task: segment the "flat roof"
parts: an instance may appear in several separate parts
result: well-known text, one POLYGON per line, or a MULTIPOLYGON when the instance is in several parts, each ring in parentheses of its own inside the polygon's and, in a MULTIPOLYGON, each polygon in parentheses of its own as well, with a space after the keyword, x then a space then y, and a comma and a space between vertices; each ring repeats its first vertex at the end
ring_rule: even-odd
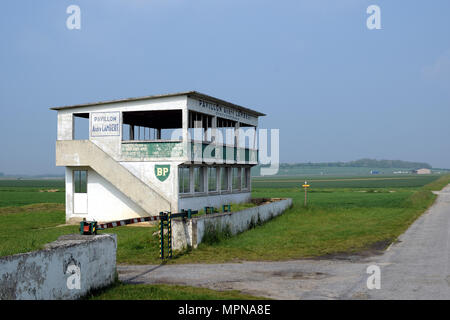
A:
POLYGON ((125 102, 145 100, 163 98, 167 97, 184 96, 200 99, 208 100, 208 101, 234 108, 241 110, 256 116, 265 116, 266 114, 247 108, 231 103, 227 101, 210 96, 196 91, 188 91, 184 92, 166 94, 154 95, 132 98, 104 101, 66 106, 61 106, 49 108, 52 110, 61 110, 75 108, 93 106, 101 105, 105 104, 125 102))

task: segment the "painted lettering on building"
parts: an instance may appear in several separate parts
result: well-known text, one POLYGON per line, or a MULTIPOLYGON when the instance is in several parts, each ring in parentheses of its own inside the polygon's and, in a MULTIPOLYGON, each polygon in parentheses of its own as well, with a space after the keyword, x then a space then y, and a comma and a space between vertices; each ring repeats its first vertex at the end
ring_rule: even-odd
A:
POLYGON ((91 113, 91 137, 112 136, 120 136, 120 112, 105 112, 103 113, 91 113))
POLYGON ((242 120, 249 120, 253 118, 252 116, 245 112, 218 104, 217 103, 213 103, 202 100, 198 100, 199 106, 212 112, 217 116, 232 119, 237 121, 242 120))

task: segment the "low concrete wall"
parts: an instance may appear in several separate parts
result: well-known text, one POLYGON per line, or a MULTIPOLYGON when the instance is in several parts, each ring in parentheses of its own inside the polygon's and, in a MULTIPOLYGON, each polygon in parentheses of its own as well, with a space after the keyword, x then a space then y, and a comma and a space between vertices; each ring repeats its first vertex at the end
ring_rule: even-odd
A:
POLYGON ((116 261, 117 239, 115 234, 91 235, 67 235, 60 237, 57 241, 47 244, 45 249, 28 253, 13 255, 0 258, 0 299, 17 300, 33 300, 76 299, 86 294, 91 290, 109 285, 114 281, 116 272, 116 261))
POLYGON ((251 199, 251 192, 240 192, 238 193, 228 193, 217 195, 213 195, 209 194, 204 196, 182 197, 179 200, 179 206, 180 210, 183 209, 202 210, 205 206, 214 207, 220 208, 223 204, 236 203, 240 203, 249 202, 251 199))
POLYGON ((250 208, 241 211, 229 213, 220 213, 205 215, 199 217, 195 217, 190 220, 174 219, 172 223, 173 239, 173 250, 180 250, 189 246, 196 248, 198 244, 202 242, 203 235, 208 224, 213 224, 215 228, 221 229, 229 227, 232 234, 236 234, 245 231, 250 227, 252 222, 262 221, 266 221, 281 214, 292 205, 292 199, 288 198, 250 208))

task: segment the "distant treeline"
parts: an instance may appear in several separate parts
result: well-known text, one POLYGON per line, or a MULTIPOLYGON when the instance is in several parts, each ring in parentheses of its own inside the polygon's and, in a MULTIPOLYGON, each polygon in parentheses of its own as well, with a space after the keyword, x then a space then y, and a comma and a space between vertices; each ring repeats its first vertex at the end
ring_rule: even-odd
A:
POLYGON ((6 174, 6 175, 2 172, 0 172, 0 177, 9 178, 7 179, 13 178, 32 179, 52 178, 64 178, 64 174, 48 174, 30 175, 10 174, 6 174))
POLYGON ((280 164, 280 168, 288 169, 289 168, 298 168, 325 167, 357 167, 380 168, 401 168, 410 169, 427 168, 431 169, 432 167, 429 163, 415 162, 406 161, 398 160, 386 160, 364 159, 354 161, 346 162, 334 162, 312 163, 284 163, 280 164))

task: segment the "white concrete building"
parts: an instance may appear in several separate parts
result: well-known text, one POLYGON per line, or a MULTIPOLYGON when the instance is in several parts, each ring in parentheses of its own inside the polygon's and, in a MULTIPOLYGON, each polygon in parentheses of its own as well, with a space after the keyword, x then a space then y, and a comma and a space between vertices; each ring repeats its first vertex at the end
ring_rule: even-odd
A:
POLYGON ((415 170, 416 173, 419 174, 430 174, 433 172, 430 169, 426 168, 423 168, 415 170))
POLYGON ((184 209, 201 209, 205 206, 219 207, 223 204, 249 201, 251 192, 250 168, 258 163, 258 151, 256 141, 256 130, 259 117, 265 114, 193 91, 178 93, 50 108, 57 111, 58 124, 56 148, 56 165, 66 167, 66 222, 77 222, 85 218, 89 220, 108 221, 159 214, 162 211, 178 212, 184 209), (78 122, 84 119, 86 125, 78 128, 78 122))

